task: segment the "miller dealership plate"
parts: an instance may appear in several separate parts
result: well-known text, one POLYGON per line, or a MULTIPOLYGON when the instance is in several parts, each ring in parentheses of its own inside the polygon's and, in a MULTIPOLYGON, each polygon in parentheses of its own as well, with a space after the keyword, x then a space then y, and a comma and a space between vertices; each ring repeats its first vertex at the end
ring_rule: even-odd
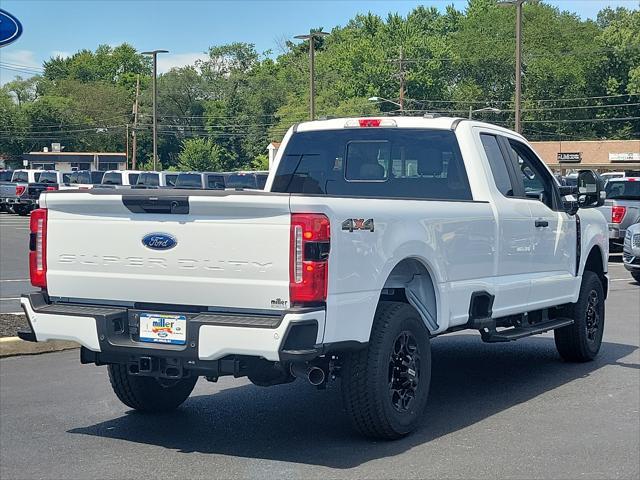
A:
POLYGON ((140 332, 139 337, 141 341, 145 342, 175 344, 182 345, 186 344, 186 316, 182 315, 178 315, 154 313, 142 313, 140 316, 140 332))

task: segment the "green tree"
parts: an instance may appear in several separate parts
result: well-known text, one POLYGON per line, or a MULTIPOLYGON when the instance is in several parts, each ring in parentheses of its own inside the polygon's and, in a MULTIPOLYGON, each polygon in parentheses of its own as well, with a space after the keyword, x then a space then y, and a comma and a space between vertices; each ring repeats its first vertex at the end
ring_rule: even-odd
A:
POLYGON ((228 152, 208 139, 200 138, 185 139, 182 144, 182 149, 178 157, 179 161, 178 166, 180 170, 187 171, 220 171, 224 170, 226 165, 231 161, 231 157, 228 152))

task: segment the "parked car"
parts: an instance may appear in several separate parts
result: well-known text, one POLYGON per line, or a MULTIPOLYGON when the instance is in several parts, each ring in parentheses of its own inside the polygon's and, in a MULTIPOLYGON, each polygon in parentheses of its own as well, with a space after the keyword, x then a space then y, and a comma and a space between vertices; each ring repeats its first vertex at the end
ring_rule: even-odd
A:
POLYGON ((2 192, 1 185, 8 183, 10 183, 13 172, 13 170, 6 170, 2 169, 4 170, 0 170, 0 212, 7 210, 6 201, 4 197, 2 196, 2 192))
POLYGON ((46 170, 41 172, 38 182, 48 185, 48 189, 53 190, 64 188, 65 184, 69 181, 70 177, 70 173, 63 172, 55 170, 46 170))
POLYGON ((268 176, 268 172, 233 172, 225 174, 225 188, 242 189, 256 189, 263 190, 268 176))
POLYGON ((610 250, 613 252, 621 252, 627 228, 631 225, 640 222, 640 177, 625 177, 623 178, 615 178, 608 180, 605 186, 606 197, 605 204, 599 209, 603 214, 609 223, 609 228, 610 250))
POLYGON ((559 186, 544 163, 519 133, 473 120, 447 118, 389 117, 336 119, 300 123, 288 130, 267 184, 270 191, 132 190, 125 196, 114 192, 46 192, 40 209, 32 214, 31 284, 44 290, 24 295, 20 301, 33 330, 19 335, 30 342, 64 338, 81 344, 80 362, 106 366, 116 396, 131 409, 156 412, 174 409, 188 398, 200 375, 213 382, 223 375, 246 376, 260 387, 288 383, 299 377, 320 388, 340 376, 345 409, 363 435, 393 440, 418 427, 427 401, 432 366, 430 345, 440 335, 465 329, 476 330, 485 342, 506 342, 553 330, 559 355, 567 361, 593 361, 600 349, 605 323, 604 303, 608 289, 607 222, 595 208, 603 203, 602 182, 592 171, 581 171, 579 181, 584 190, 559 186), (66 220, 81 211, 82 222, 66 220))
POLYGON ((127 170, 111 170, 105 172, 100 185, 98 186, 101 188, 110 188, 129 187, 136 184, 141 173, 141 171, 127 170))
POLYGON ((6 210, 21 215, 27 215, 32 209, 36 208, 40 192, 47 187, 38 183, 42 170, 30 169, 19 169, 12 172, 11 181, 0 184, 0 196, 1 202, 6 210))
POLYGON ((139 174, 135 187, 138 188, 162 188, 167 187, 171 188, 174 187, 179 173, 177 172, 162 172, 146 171, 139 174))
POLYGON ((629 271, 636 282, 640 283, 640 222, 629 226, 626 231, 623 249, 623 261, 626 269, 629 271))
POLYGON ((65 189, 89 189, 101 184, 105 171, 78 170, 69 173, 65 183, 65 189))
POLYGON ((175 189, 210 189, 219 190, 225 188, 225 181, 224 174, 216 172, 180 172, 175 182, 175 189))
POLYGON ((617 178, 623 178, 626 176, 624 171, 620 171, 618 172, 606 172, 600 173, 600 176, 606 181, 617 178))

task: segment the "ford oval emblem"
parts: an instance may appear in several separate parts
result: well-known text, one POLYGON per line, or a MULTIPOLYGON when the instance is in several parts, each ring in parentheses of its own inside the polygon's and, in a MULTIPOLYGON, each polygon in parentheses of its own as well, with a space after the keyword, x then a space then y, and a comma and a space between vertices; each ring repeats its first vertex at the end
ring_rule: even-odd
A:
POLYGON ((7 45, 15 41, 21 36, 23 29, 21 24, 15 17, 4 10, 0 9, 0 47, 7 45))
POLYGON ((164 233, 151 233, 144 236, 142 240, 143 245, 147 247, 154 250, 167 250, 172 248, 176 246, 177 242, 176 238, 171 235, 164 233))

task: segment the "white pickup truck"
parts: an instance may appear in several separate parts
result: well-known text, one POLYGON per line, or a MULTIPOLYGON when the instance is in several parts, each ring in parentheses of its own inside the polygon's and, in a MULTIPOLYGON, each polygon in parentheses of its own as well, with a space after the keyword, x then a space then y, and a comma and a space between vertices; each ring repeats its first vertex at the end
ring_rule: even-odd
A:
POLYGON ((505 342, 552 330, 560 356, 567 361, 589 361, 597 355, 602 341, 607 286, 608 233, 605 218, 594 208, 603 204, 602 184, 593 172, 582 171, 577 187, 562 187, 520 134, 493 125, 455 118, 388 117, 335 119, 296 124, 287 132, 264 191, 104 190, 45 193, 31 219, 30 266, 32 283, 42 291, 23 295, 21 302, 33 331, 20 333, 28 341, 73 340, 81 344, 81 362, 107 366, 114 393, 129 407, 147 412, 173 409, 186 400, 200 375, 214 382, 222 375, 247 376, 255 385, 274 385, 302 377, 319 387, 339 377, 346 410, 361 433, 378 438, 398 438, 415 428, 427 402, 431 364, 430 342, 442 334, 467 329, 478 330, 485 342, 505 342))

